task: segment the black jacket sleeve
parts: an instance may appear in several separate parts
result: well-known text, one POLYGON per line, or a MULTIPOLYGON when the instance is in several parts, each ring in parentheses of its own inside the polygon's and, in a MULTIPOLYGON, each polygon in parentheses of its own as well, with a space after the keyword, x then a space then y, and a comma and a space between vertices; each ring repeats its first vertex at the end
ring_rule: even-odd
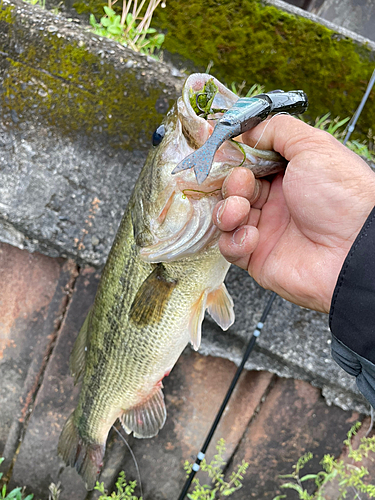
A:
POLYGON ((330 327, 332 334, 332 356, 339 365, 350 374, 356 376, 357 384, 359 389, 375 408, 375 250, 375 207, 368 218, 352 246, 341 270, 332 299, 330 314, 330 327))

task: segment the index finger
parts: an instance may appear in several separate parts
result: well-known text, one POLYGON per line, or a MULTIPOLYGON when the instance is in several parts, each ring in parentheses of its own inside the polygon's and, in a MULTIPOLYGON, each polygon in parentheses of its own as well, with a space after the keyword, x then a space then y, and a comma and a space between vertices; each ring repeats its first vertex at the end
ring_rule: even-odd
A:
POLYGON ((322 142, 328 141, 331 142, 332 138, 329 134, 319 129, 313 127, 296 118, 289 115, 280 114, 274 116, 263 122, 256 127, 242 134, 243 141, 253 147, 256 145, 257 149, 273 150, 278 152, 289 161, 298 154, 309 149, 314 150, 321 147, 322 142))

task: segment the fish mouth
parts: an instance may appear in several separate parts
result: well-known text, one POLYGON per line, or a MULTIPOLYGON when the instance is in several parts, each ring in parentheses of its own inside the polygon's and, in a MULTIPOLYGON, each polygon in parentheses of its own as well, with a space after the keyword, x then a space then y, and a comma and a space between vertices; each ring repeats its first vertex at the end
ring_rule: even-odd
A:
POLYGON ((190 146, 194 149, 198 149, 205 143, 212 132, 218 120, 227 109, 231 108, 238 99, 238 96, 228 89, 219 81, 210 74, 197 73, 188 77, 184 85, 182 92, 182 106, 180 102, 179 110, 180 120, 182 127, 182 132, 190 146), (212 102, 212 108, 215 110, 221 110, 204 117, 204 113, 198 114, 192 105, 192 95, 196 97, 196 108, 200 109, 198 102, 198 96, 202 95, 205 85, 210 79, 218 90, 212 102))
MULTIPOLYGON (((178 114, 181 127, 180 131, 185 140, 186 145, 184 159, 204 145, 211 135, 220 117, 238 101, 239 97, 211 75, 198 73, 187 78, 182 91, 182 96, 178 103, 178 114), (197 99, 202 95, 207 95, 206 108, 202 110, 197 99)), ((256 177, 262 177, 276 173, 285 168, 285 160, 277 153, 273 151, 265 151, 252 148, 242 142, 242 138, 239 136, 234 139, 226 140, 216 151, 212 164, 209 175, 201 184, 197 184, 193 168, 172 171, 176 176, 177 184, 186 188, 193 188, 198 185, 200 192, 208 194, 221 187, 224 179, 232 168, 242 166, 251 169, 256 177)))
MULTIPOLYGON (((231 108, 239 97, 231 91, 210 74, 197 73, 189 76, 185 82, 181 96, 177 103, 178 118, 180 123, 180 145, 185 144, 180 150, 184 152, 181 161, 190 154, 202 147, 211 135, 218 120, 226 110, 231 108), (197 97, 205 93, 206 84, 211 81, 216 92, 213 98, 210 108, 211 113, 205 113, 199 106, 197 97)), ((201 186, 197 183, 194 170, 190 169, 177 173, 175 179, 178 187, 188 198, 195 199, 207 196, 211 197, 221 189, 224 179, 231 169, 243 163, 244 155, 232 141, 226 141, 219 149, 215 155, 213 166, 210 175, 201 186)))

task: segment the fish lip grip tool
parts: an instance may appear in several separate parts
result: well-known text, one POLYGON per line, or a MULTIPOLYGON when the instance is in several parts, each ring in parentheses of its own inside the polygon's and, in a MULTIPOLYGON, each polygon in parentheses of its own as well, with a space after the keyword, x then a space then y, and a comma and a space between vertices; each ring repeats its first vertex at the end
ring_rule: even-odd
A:
POLYGON ((196 179, 198 184, 202 184, 208 176, 213 162, 215 153, 224 141, 237 136, 248 130, 252 129, 262 121, 272 114, 283 112, 291 114, 301 114, 307 109, 308 103, 307 95, 301 90, 289 91, 276 90, 268 93, 263 93, 250 98, 241 98, 227 111, 223 115, 218 121, 211 135, 205 143, 197 150, 188 156, 173 169, 172 174, 175 174, 183 170, 194 168, 196 179))

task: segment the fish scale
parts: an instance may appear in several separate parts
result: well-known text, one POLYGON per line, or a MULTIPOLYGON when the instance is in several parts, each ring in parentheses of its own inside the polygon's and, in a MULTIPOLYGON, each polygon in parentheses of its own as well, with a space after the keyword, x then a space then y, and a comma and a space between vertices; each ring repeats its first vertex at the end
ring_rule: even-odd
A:
MULTIPOLYGON (((211 135, 212 127, 209 122, 197 116, 189 104, 189 90, 200 91, 211 76, 196 74, 188 78, 178 102, 165 118, 137 182, 123 218, 101 277, 94 303, 75 342, 70 363, 72 375, 82 384, 76 408, 65 424, 59 440, 58 451, 65 463, 75 467, 82 476, 89 490, 94 487, 102 465, 108 432, 118 417, 126 431, 141 439, 155 436, 164 425, 166 414, 161 380, 173 367, 184 348, 190 341, 197 350, 201 336, 201 326, 206 310, 225 331, 234 321, 233 302, 223 282, 230 265, 221 255, 218 248, 218 230, 212 225, 212 212, 217 202, 221 200, 221 187, 227 173, 239 163, 264 175, 284 168, 285 162, 277 153, 251 150, 246 160, 236 146, 224 140, 220 161, 215 161, 205 189, 198 185, 193 172, 188 169, 172 176, 171 171, 211 135)), ((237 100, 237 96, 213 78, 222 99, 229 109, 237 100)))

